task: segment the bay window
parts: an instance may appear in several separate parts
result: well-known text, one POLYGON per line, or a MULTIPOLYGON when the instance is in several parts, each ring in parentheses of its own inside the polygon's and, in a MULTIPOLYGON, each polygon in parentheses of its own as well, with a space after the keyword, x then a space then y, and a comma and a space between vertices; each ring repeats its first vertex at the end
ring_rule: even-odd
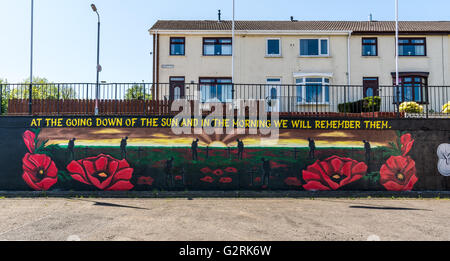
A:
POLYGON ((296 79, 297 103, 302 104, 307 104, 309 103, 314 104, 316 103, 325 104, 329 103, 329 91, 330 79, 322 77, 318 78, 304 78, 300 78, 296 79))
MULTIPOLYGON (((427 75, 422 74, 406 73, 401 73, 399 79, 399 85, 398 89, 394 87, 394 102, 407 102, 412 101, 420 103, 427 103, 427 89, 428 79, 427 75)), ((395 86, 395 76, 393 73, 393 81, 395 86)))

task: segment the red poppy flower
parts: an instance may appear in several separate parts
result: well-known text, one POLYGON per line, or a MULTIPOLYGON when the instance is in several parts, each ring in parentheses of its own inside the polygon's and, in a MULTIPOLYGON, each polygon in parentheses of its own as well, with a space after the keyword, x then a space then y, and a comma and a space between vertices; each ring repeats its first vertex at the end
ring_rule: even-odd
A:
POLYGON ((137 184, 142 185, 147 185, 152 186, 154 181, 155 180, 151 177, 139 177, 137 183, 137 184))
POLYGON ((215 182, 214 181, 214 180, 211 176, 207 176, 201 179, 200 180, 204 182, 211 183, 215 182))
POLYGON ((410 157, 396 156, 392 156, 382 167, 380 171, 380 182, 387 190, 392 191, 411 191, 418 180, 416 173, 416 168, 415 163, 410 157))
POLYGON ((238 173, 238 170, 236 168, 232 167, 229 167, 225 169, 226 172, 231 173, 238 173))
POLYGON ((284 182, 289 186, 301 186, 302 184, 300 180, 298 178, 294 177, 289 177, 287 178, 286 178, 284 182))
POLYGON ((210 168, 206 167, 204 169, 203 167, 200 171, 204 174, 211 173, 212 171, 210 168))
POLYGON ((260 183, 262 179, 260 178, 262 177, 256 177, 254 181, 259 183, 259 181, 260 183))
POLYGON ((415 140, 413 139, 412 138, 411 134, 406 134, 401 137, 402 148, 401 146, 402 156, 406 156, 409 153, 413 146, 415 140))
POLYGON ((228 177, 223 177, 218 181, 221 183, 227 184, 232 182, 232 178, 228 177))
POLYGON ((22 136, 25 144, 28 149, 28 150, 30 153, 34 153, 35 151, 35 133, 34 133, 30 131, 26 131, 22 136))
POLYGON ((57 177, 58 170, 55 164, 51 159, 51 158, 45 155, 33 154, 27 153, 23 159, 23 170, 24 172, 22 176, 24 180, 29 186, 35 190, 40 191, 45 191, 54 185, 57 181, 58 175, 57 177))
POLYGON ((212 173, 217 176, 222 176, 224 174, 223 170, 219 169, 216 170, 212 173))
POLYGON ((72 178, 78 181, 89 185, 93 185, 99 189, 110 191, 126 191, 132 189, 133 185, 129 182, 132 177, 133 170, 126 160, 119 160, 107 155, 101 155, 77 161, 73 161, 67 166, 67 170, 71 173, 72 178))
POLYGON ((303 177, 307 184, 303 186, 307 190, 313 191, 336 190, 342 187, 362 178, 367 172, 368 167, 365 163, 347 158, 342 158, 337 156, 333 156, 323 161, 318 161, 303 171, 303 177))
POLYGON ((176 176, 173 178, 177 181, 179 181, 183 179, 182 176, 178 176, 180 175, 176 176))

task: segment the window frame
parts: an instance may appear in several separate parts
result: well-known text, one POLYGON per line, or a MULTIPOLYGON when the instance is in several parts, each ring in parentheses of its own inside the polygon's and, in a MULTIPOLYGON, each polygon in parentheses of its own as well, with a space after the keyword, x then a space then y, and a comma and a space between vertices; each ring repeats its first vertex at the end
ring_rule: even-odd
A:
MULTIPOLYGON (((406 102, 410 102, 405 100, 405 89, 408 88, 413 88, 412 96, 412 100, 410 101, 416 102, 419 104, 429 104, 428 98, 428 76, 423 74, 406 73, 402 73, 399 77, 400 82, 399 83, 400 90, 402 98, 398 101, 400 103, 406 102), (420 94, 421 100, 419 101, 415 101, 416 92, 413 90, 418 86, 414 86, 416 84, 420 84, 419 89, 420 87, 420 94), (414 80, 413 81, 409 83, 413 86, 405 86, 405 82, 404 79, 407 78, 411 78, 414 80), (419 78, 421 79, 420 83, 415 81, 415 78, 419 78)), ((396 83, 396 79, 394 74, 393 77, 393 103, 395 104, 397 103, 396 83)))
POLYGON ((361 53, 362 51, 362 56, 367 57, 376 57, 380 54, 377 53, 379 52, 378 47, 378 38, 376 37, 363 37, 362 40, 362 48, 361 53), (364 46, 375 46, 375 55, 369 55, 365 53, 364 52, 364 46), (375 43, 364 43, 364 40, 375 40, 375 43))
POLYGON ((170 56, 185 56, 186 54, 186 38, 184 37, 170 37, 170 43, 169 41, 170 45, 169 52, 170 56), (182 39, 183 41, 183 54, 173 54, 172 51, 172 45, 177 44, 181 44, 179 43, 175 43, 171 41, 174 40, 179 40, 182 39))
POLYGON ((233 52, 233 39, 230 37, 203 37, 202 44, 202 50, 203 56, 232 56, 233 52), (220 55, 213 53, 215 54, 206 54, 205 51, 205 46, 207 45, 211 45, 215 47, 216 45, 230 45, 231 47, 231 54, 220 54, 220 55), (214 44, 206 43, 204 42, 208 40, 215 40, 215 42, 214 44), (218 42, 221 40, 230 40, 230 43, 222 43, 218 42))
MULTIPOLYGON (((306 76, 304 77, 296 77, 295 80, 296 90, 295 88, 296 93, 297 101, 296 100, 297 105, 317 105, 315 104, 324 105, 330 105, 330 94, 331 78, 327 77, 319 76, 306 76), (308 85, 307 79, 320 79, 322 80, 320 84, 321 84, 322 92, 322 101, 319 101, 307 102, 307 95, 306 88, 308 85), (299 79, 303 79, 301 83, 297 83, 299 79), (299 94, 299 88, 301 88, 301 97, 299 94), (327 91, 326 87, 328 87, 328 98, 327 95, 327 91), (301 101, 298 100, 301 99, 301 101)), ((312 84, 315 82, 310 82, 308 83, 312 84)), ((320 85, 318 81, 316 85, 320 85)))
POLYGON ((282 55, 282 49, 281 42, 281 38, 266 38, 266 51, 265 56, 268 57, 281 57, 282 55), (278 40, 279 43, 278 54, 271 54, 267 53, 269 52, 269 40, 278 40))
POLYGON ((302 38, 300 39, 299 40, 299 56, 302 57, 330 57, 330 42, 329 38, 302 38), (318 55, 301 55, 302 47, 301 41, 304 40, 317 40, 318 42, 318 55), (322 47, 321 42, 322 40, 326 40, 327 42, 327 54, 322 54, 322 47))
MULTIPOLYGON (((232 78, 230 77, 200 77, 199 80, 199 84, 198 88, 199 88, 200 99, 199 99, 201 103, 209 103, 218 102, 225 103, 229 103, 233 102, 233 88, 232 78), (229 99, 224 99, 224 101, 220 101, 216 97, 217 101, 214 101, 210 99, 203 99, 202 86, 205 85, 209 86, 209 93, 210 91, 212 86, 213 86, 217 87, 217 85, 227 85, 231 86, 231 95, 232 97, 229 99), (221 83, 217 82, 220 80, 230 80, 230 83, 221 83), (213 82, 203 83, 201 82, 205 80, 213 80, 213 82)), ((216 95, 217 97, 217 92, 216 95)))
POLYGON ((427 55, 427 38, 425 37, 402 37, 400 38, 399 39, 399 49, 398 47, 400 57, 426 57, 427 55), (424 48, 424 54, 422 55, 408 55, 400 54, 400 46, 423 46, 424 48), (421 44, 412 43, 412 40, 423 40, 424 42, 425 43, 421 44), (401 40, 407 40, 411 42, 407 44, 404 43, 400 43, 401 40))

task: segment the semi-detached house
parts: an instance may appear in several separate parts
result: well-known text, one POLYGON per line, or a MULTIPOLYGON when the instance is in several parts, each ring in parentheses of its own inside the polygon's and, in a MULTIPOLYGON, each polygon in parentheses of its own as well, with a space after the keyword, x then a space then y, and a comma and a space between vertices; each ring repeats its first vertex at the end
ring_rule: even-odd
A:
POLYGON ((198 99, 204 102, 230 102, 234 99, 268 99, 277 101, 276 106, 281 111, 305 111, 311 104, 322 106, 324 111, 337 110, 337 104, 372 96, 381 96, 386 110, 393 110, 395 102, 414 101, 425 104, 432 102, 436 108, 447 102, 449 87, 432 89, 431 86, 450 86, 450 21, 403 21, 399 23, 399 54, 400 88, 394 92, 395 78, 395 21, 235 21, 235 38, 232 38, 232 21, 195 21, 161 20, 156 22, 149 31, 154 40, 154 82, 159 83, 152 94, 159 99, 173 100, 182 98, 191 99, 198 99), (443 96, 440 92, 446 92, 443 96))

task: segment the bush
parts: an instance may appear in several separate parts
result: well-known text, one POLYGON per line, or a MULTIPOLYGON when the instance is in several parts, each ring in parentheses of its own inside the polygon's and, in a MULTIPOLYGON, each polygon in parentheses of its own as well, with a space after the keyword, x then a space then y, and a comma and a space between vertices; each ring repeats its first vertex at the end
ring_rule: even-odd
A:
POLYGON ((354 102, 339 104, 338 107, 339 112, 355 113, 370 112, 376 112, 380 111, 381 103, 381 98, 377 96, 373 97, 367 97, 361 100, 354 102))
POLYGON ((379 112, 381 107, 381 98, 377 96, 373 96, 375 97, 368 97, 364 98, 363 111, 364 112, 379 112))
POLYGON ((442 113, 449 114, 450 114, 450 100, 447 104, 443 105, 442 109, 442 113))
POLYGON ((422 113, 424 110, 423 106, 422 106, 415 102, 403 102, 400 106, 399 110, 400 112, 413 113, 422 113))

